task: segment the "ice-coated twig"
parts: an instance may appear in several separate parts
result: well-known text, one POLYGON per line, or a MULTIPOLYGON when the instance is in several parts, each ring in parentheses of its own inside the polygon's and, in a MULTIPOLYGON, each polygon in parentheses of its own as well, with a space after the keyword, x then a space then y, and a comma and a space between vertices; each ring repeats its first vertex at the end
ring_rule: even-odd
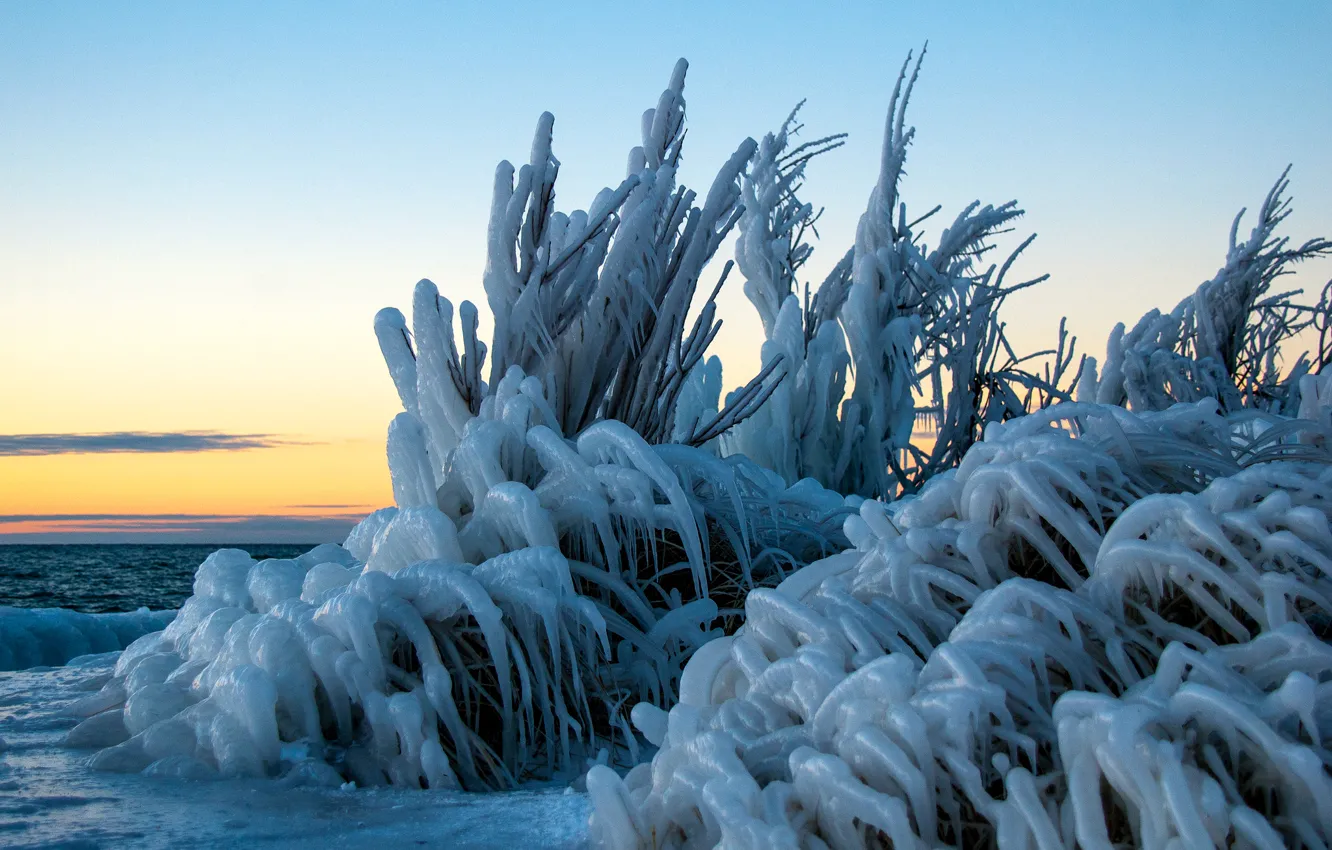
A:
POLYGON ((1292 415, 1298 410, 1300 378, 1325 366, 1327 347, 1320 342, 1316 363, 1305 352, 1286 363, 1281 346, 1307 329, 1328 327, 1329 304, 1325 296, 1314 306, 1295 301, 1301 290, 1273 291, 1277 279, 1291 273, 1295 264, 1332 254, 1332 241, 1317 237, 1295 247, 1275 233, 1290 213, 1288 166, 1267 194, 1248 239, 1239 242, 1238 233, 1244 210, 1233 219, 1225 265, 1167 315, 1154 310, 1143 317, 1131 331, 1120 325, 1111 333, 1096 396, 1104 403, 1127 404, 1139 409, 1162 409, 1174 403, 1208 397, 1216 399, 1228 410, 1252 408, 1292 415))

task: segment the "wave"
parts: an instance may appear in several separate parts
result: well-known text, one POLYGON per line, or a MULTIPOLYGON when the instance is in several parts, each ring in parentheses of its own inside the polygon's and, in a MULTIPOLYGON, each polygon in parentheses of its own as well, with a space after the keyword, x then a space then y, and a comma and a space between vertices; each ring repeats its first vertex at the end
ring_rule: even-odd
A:
POLYGON ((122 650, 139 637, 162 629, 174 619, 176 611, 141 608, 133 612, 91 614, 60 608, 29 609, 0 606, 0 671, 19 670, 43 666, 61 666, 76 656, 122 650))

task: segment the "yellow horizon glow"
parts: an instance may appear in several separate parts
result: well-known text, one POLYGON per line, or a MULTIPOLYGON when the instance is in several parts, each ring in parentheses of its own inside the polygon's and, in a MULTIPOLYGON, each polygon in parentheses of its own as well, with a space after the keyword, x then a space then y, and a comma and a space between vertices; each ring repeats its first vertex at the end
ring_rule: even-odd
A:
MULTIPOLYGON (((176 453, 67 454, 0 458, 0 514, 18 515, 69 514, 323 515, 367 512, 393 503, 382 441, 348 439, 323 444, 282 446, 262 449, 176 453), (327 509, 305 506, 339 506, 327 509)), ((5 532, 43 530, 16 523, 3 527, 5 532)))

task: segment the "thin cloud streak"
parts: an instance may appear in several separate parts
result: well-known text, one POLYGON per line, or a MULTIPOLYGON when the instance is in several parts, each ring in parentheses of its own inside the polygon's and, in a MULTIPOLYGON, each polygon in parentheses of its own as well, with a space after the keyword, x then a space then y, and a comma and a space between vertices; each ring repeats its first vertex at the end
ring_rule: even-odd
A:
POLYGON ((312 445, 308 442, 282 439, 270 434, 233 434, 211 431, 156 432, 126 431, 98 433, 0 435, 0 456, 38 456, 68 454, 122 453, 192 453, 210 451, 237 451, 295 445, 312 445))
POLYGON ((158 514, 86 514, 0 515, 0 544, 103 543, 206 543, 217 544, 234 541, 257 543, 298 543, 341 542, 363 514, 348 513, 322 516, 277 515, 273 516, 158 514))

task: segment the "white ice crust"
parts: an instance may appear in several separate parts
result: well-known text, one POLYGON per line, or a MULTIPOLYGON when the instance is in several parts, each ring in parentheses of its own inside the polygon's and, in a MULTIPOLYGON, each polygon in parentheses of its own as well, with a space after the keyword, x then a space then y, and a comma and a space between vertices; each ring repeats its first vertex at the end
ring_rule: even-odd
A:
POLYGON ((680 702, 664 717, 635 710, 634 720, 662 749, 622 779, 603 766, 589 774, 594 838, 605 847, 839 848, 997 845, 1004 848, 1212 847, 1324 846, 1331 836, 1332 649, 1322 638, 1332 619, 1332 466, 1270 462, 1218 477, 1197 494, 1165 492, 1170 459, 1234 439, 1212 402, 1142 416, 1111 406, 1065 405, 990 429, 953 476, 936 479, 916 498, 888 506, 868 500, 846 526, 856 549, 807 566, 776 589, 750 592, 741 632, 701 647, 683 672, 680 702))

